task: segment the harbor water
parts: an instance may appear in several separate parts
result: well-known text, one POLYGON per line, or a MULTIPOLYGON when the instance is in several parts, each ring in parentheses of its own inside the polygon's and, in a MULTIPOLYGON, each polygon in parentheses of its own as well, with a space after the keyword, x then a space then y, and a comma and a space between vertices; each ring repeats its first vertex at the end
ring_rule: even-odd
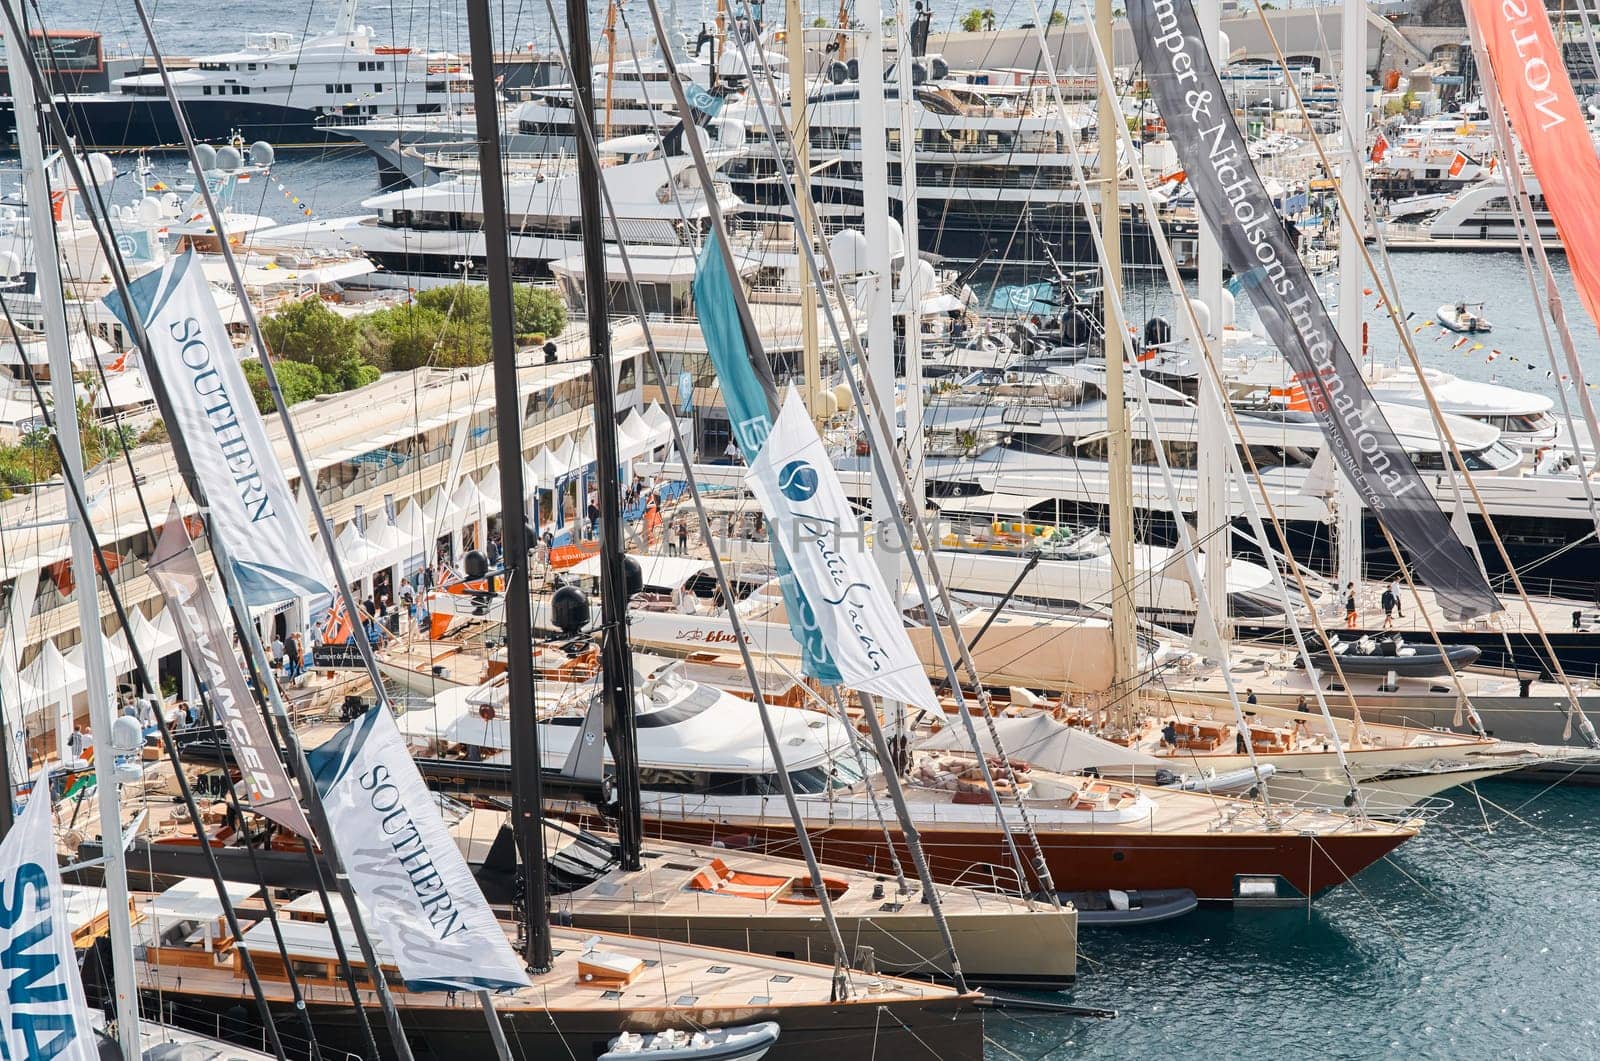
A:
POLYGON ((1591 885, 1600 862, 1593 836, 1600 791, 1499 782, 1481 785, 1482 807, 1468 790, 1451 790, 1455 806, 1394 854, 1308 909, 1200 911, 1176 922, 1131 931, 1084 931, 1077 1003, 1118 1008, 1114 1020, 1071 1022, 995 1019, 988 1030, 991 1059, 1256 1057, 1578 1058, 1600 1056, 1600 1029, 1588 976, 1600 941, 1600 900, 1591 885))

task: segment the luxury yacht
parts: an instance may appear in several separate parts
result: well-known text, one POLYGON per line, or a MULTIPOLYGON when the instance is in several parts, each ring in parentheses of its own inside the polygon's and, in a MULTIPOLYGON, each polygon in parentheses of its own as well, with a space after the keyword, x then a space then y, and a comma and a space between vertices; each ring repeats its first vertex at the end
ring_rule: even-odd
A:
MULTIPOLYGON (((285 148, 340 143, 339 127, 381 116, 424 116, 459 108, 470 96, 470 76, 460 58, 377 44, 374 28, 356 23, 357 0, 342 0, 332 30, 300 40, 285 30, 248 34, 241 50, 196 56, 192 67, 171 71, 174 88, 196 140, 224 143, 234 136, 269 140, 285 148)), ((114 79, 108 92, 68 96, 69 124, 82 138, 84 148, 171 145, 181 140, 163 81, 158 73, 138 73, 114 79)))
MULTIPOLYGON (((1034 770, 1017 781, 1057 889, 1066 892, 1189 890, 1203 902, 1306 900, 1350 878, 1416 833, 1415 823, 1384 823, 1320 809, 1277 808, 1210 795, 1034 770)), ((792 855, 794 834, 756 714, 746 700, 681 675, 676 660, 634 675, 640 686, 638 736, 647 833, 651 836, 792 855)), ((852 730, 832 715, 804 709, 773 707, 786 768, 821 859, 840 864, 879 869, 888 864, 886 832, 900 849, 899 828, 890 815, 880 767, 852 730)), ((913 754, 905 792, 936 879, 949 884, 974 879, 974 871, 1010 891, 1019 887, 993 806, 970 761, 960 767, 943 756, 936 764, 913 754)), ((455 715, 446 736, 492 763, 502 758, 510 734, 504 682, 499 678, 437 706, 438 716, 455 715)), ((597 686, 573 681, 564 697, 540 695, 541 750, 547 768, 559 769, 569 756, 597 686)), ((464 774, 458 767, 423 762, 424 773, 437 785, 464 774)), ((1008 827, 1021 832, 1023 820, 1008 800, 1004 816, 1008 827)), ((561 805, 581 821, 593 813, 580 806, 561 805)), ((467 784, 482 784, 487 772, 481 765, 467 784)))

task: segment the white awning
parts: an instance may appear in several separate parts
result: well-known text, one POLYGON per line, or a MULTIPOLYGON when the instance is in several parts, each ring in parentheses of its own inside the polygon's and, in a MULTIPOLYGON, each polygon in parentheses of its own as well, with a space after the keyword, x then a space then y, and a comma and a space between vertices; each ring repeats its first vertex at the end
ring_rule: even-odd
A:
MULTIPOLYGON (((661 555, 629 553, 630 557, 640 564, 644 586, 649 587, 676 588, 692 577, 710 568, 710 560, 661 555)), ((599 554, 587 558, 567 570, 569 575, 599 579, 601 571, 599 554)))
POLYGON ((963 497, 947 497, 935 498, 932 502, 942 513, 953 513, 1004 515, 1021 515, 1038 506, 1050 503, 1057 499, 1052 495, 1028 494, 997 491, 992 493, 963 497))

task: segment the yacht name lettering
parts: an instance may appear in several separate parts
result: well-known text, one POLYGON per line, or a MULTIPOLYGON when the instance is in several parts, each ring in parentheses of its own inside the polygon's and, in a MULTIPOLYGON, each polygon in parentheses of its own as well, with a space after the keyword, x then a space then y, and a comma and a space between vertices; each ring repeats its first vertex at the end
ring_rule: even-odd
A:
POLYGON ((359 787, 370 794, 369 805, 382 816, 379 827, 408 879, 422 910, 442 940, 467 928, 455 906, 409 811, 403 804, 399 787, 388 781, 389 769, 379 763, 358 778, 359 787))
POLYGON ((3 976, 6 1018, 11 1034, 0 1037, 0 1059, 10 1061, 7 1041, 19 1037, 26 1045, 28 1059, 48 1059, 63 1053, 77 1035, 66 976, 78 974, 76 969, 67 969, 52 945, 54 931, 48 881, 44 868, 38 862, 23 862, 9 882, 0 881, 0 927, 10 938, 0 956, 0 972, 3 976), (20 931, 14 931, 26 916, 37 918, 20 931), (6 884, 10 885, 8 903, 6 884))
POLYGON ((226 380, 212 364, 212 353, 205 340, 200 322, 195 317, 187 317, 168 326, 171 338, 180 345, 181 363, 193 372, 189 385, 204 400, 201 409, 233 478, 240 502, 252 523, 275 518, 276 514, 254 455, 236 415, 232 396, 228 393, 226 380))
POLYGON ((863 614, 864 604, 855 598, 870 588, 851 577, 849 561, 834 543, 841 538, 839 524, 823 517, 796 512, 796 536, 815 551, 837 595, 824 597, 822 602, 842 611, 864 657, 875 671, 881 671, 888 660, 886 653, 880 648, 876 637, 869 633, 870 623, 863 614))
POLYGON ((177 600, 185 623, 198 652, 211 704, 231 742, 234 752, 245 768, 245 777, 255 802, 275 800, 276 795, 260 751, 254 743, 224 667, 221 652, 211 634, 210 625, 200 611, 193 603, 196 586, 184 579, 177 591, 177 600))
MULTIPOLYGON (((1540 124, 1542 130, 1547 131, 1566 122, 1568 117, 1560 112, 1558 95, 1552 88, 1552 73, 1550 62, 1543 53, 1544 43, 1538 26, 1531 21, 1529 0, 1503 0, 1500 10, 1510 29, 1510 39, 1522 63, 1522 80, 1535 94, 1530 100, 1543 118, 1540 124), (1530 48, 1538 50, 1529 56, 1530 48)), ((1532 17, 1545 21, 1544 30, 1548 32, 1548 14, 1541 3, 1532 17)))

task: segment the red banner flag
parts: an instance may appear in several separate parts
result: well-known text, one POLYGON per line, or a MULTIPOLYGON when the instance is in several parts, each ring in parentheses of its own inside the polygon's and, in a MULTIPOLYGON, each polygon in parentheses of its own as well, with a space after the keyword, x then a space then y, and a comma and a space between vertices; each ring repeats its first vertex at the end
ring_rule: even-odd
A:
POLYGON ((1592 319, 1600 323, 1600 161, 1565 68, 1561 48, 1554 38, 1544 5, 1533 0, 1466 0, 1468 18, 1477 31, 1492 68, 1498 93, 1518 139, 1527 155, 1568 257, 1577 290, 1592 319))

